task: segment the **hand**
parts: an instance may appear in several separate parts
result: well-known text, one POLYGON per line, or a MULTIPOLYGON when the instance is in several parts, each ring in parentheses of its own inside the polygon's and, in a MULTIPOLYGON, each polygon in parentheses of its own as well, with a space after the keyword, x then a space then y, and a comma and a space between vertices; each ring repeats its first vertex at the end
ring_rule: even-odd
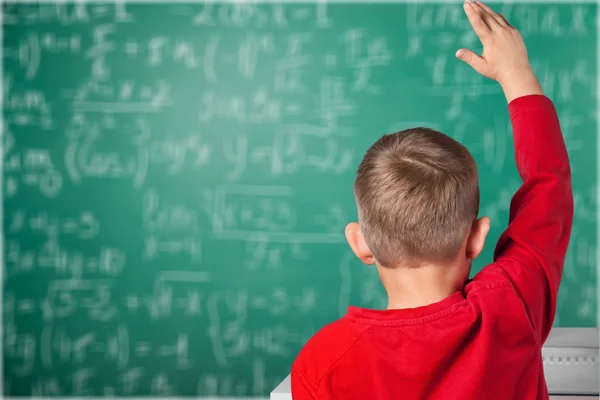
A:
POLYGON ((526 47, 520 33, 501 15, 497 14, 479 0, 473 2, 466 0, 464 6, 468 19, 484 48, 481 57, 468 49, 459 49, 455 56, 470 65, 475 71, 488 78, 498 81, 502 87, 509 102, 515 98, 529 94, 543 94, 542 90, 529 63, 526 47))
POLYGON ((458 50, 456 56, 468 64, 479 73, 484 76, 500 82, 502 78, 515 71, 527 71, 531 69, 529 63, 526 47, 520 34, 514 27, 509 24, 503 16, 497 14, 487 6, 479 1, 465 0, 464 7, 468 19, 484 48, 482 56, 477 55, 472 51, 465 49, 458 50))

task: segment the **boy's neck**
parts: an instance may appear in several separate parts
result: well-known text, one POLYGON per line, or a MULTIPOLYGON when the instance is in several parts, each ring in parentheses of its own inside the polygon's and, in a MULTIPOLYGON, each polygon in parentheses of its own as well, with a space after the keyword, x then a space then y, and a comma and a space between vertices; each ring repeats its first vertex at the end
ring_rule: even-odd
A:
POLYGON ((468 277, 469 270, 468 266, 452 265, 425 265, 417 268, 399 267, 392 269, 378 267, 379 274, 388 295, 388 310, 414 308, 420 307, 436 303, 463 289, 465 283, 468 277))

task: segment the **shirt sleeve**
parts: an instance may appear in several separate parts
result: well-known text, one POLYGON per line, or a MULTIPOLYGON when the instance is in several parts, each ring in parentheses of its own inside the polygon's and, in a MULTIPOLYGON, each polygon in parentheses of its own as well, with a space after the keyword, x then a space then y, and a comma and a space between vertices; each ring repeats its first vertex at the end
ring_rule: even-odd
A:
POLYGON ((549 334, 556 311, 556 301, 572 227, 573 211, 573 200, 569 160, 556 111, 550 99, 542 95, 530 95, 515 99, 508 106, 513 130, 516 164, 523 183, 513 197, 510 205, 509 224, 499 239, 494 254, 495 267, 500 267, 512 282, 524 304, 538 340, 543 343, 549 334))
POLYGON ((316 400, 317 398, 315 393, 311 386, 306 377, 298 368, 294 366, 291 372, 291 390, 292 400, 316 400))

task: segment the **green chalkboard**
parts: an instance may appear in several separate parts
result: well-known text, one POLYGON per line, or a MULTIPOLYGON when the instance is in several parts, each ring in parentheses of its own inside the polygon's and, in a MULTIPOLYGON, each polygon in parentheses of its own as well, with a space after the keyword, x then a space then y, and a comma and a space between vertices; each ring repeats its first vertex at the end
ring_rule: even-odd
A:
MULTIPOLYGON (((519 185, 505 100, 497 84, 481 77, 453 57, 459 47, 479 48, 459 3, 315 4, 146 4, 3 3, 3 253, 4 391, 5 395, 172 396, 265 396, 286 376, 298 350, 317 329, 343 314, 347 306, 385 307, 385 296, 374 270, 355 261, 343 237, 344 224, 356 218, 351 184, 362 154, 381 134, 423 124, 446 132, 467 145, 479 163, 482 195, 481 214, 492 217, 492 233, 474 272, 490 262, 495 243, 507 222, 510 197, 519 185)), ((597 326, 596 309, 597 70, 596 5, 517 4, 496 6, 520 30, 529 46, 530 58, 549 97, 556 103, 572 161, 576 215, 558 306, 557 326, 597 326)))

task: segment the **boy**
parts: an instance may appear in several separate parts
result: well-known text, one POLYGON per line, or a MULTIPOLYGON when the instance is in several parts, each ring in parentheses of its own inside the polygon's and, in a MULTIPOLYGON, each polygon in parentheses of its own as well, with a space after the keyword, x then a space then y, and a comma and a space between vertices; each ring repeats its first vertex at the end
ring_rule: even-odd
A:
POLYGON ((355 255, 366 264, 375 264, 389 298, 387 310, 373 310, 350 307, 346 316, 326 326, 307 343, 295 361, 291 373, 293 400, 318 399, 368 400, 383 399, 548 399, 541 355, 541 348, 551 328, 555 312, 556 299, 572 225, 573 205, 569 161, 554 106, 543 92, 529 64, 526 49, 520 34, 501 16, 479 1, 464 3, 468 19, 485 48, 481 57, 463 48, 455 55, 484 76, 497 81, 504 91, 513 128, 516 161, 523 183, 511 201, 509 224, 495 248, 494 261, 468 282, 472 260, 481 253, 490 222, 488 218, 477 218, 479 203, 478 177, 475 162, 466 148, 447 136, 426 128, 410 129, 380 138, 367 152, 358 169, 354 188, 360 224, 350 223, 346 228, 346 238, 355 255))

